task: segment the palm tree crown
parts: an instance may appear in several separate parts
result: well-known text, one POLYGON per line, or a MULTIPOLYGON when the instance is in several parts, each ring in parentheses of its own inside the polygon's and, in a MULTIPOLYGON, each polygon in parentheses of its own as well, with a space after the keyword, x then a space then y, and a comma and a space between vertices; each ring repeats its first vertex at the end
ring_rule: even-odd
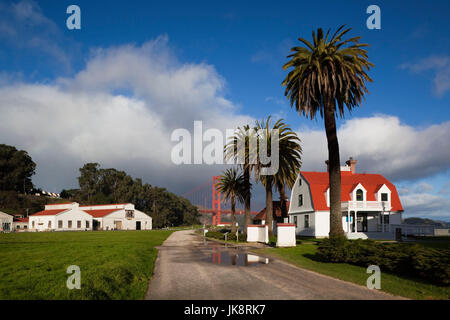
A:
POLYGON ((313 44, 302 38, 297 39, 307 47, 296 46, 291 49, 290 60, 283 66, 284 70, 292 68, 281 85, 286 86, 285 94, 290 101, 291 107, 295 106, 297 111, 312 119, 314 119, 318 110, 323 118, 326 106, 333 107, 336 115, 344 116, 344 105, 350 110, 360 104, 361 100, 368 91, 365 85, 365 81, 373 81, 366 72, 373 64, 368 61, 367 51, 363 49, 369 44, 358 44, 360 37, 355 37, 342 41, 343 36, 352 29, 341 30, 345 27, 341 26, 329 40, 330 29, 324 37, 321 27, 317 31, 317 37, 313 31, 313 44))

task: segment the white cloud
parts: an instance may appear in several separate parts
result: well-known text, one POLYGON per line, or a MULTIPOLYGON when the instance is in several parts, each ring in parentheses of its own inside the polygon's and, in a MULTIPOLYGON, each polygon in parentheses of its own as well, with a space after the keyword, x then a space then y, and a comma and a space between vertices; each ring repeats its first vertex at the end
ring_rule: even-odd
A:
POLYGON ((429 71, 434 73, 433 83, 434 87, 433 89, 435 94, 439 97, 441 97, 447 93, 450 89, 450 56, 443 56, 445 55, 438 56, 434 55, 419 61, 415 63, 406 63, 400 66, 402 69, 406 69, 414 73, 423 73, 429 71))
MULTIPOLYGON (((416 128, 401 123, 397 117, 384 115, 377 115, 372 117, 347 119, 338 130, 341 160, 343 165, 350 155, 357 160, 357 172, 380 173, 393 181, 404 180, 413 180, 445 172, 450 169, 450 121, 437 125, 433 125, 423 128, 416 128)), ((298 133, 303 142, 303 170, 316 170, 323 171, 325 167, 324 162, 328 157, 325 132, 321 130, 299 129, 298 133)))
POLYGON ((448 198, 433 194, 427 193, 411 193, 411 194, 400 196, 405 211, 404 218, 411 217, 417 217, 448 220, 450 219, 450 201, 448 198))
POLYGON ((1 117, 0 135, 3 143, 11 144, 28 151, 38 163, 36 181, 38 185, 57 192, 64 187, 76 186, 77 169, 85 162, 93 161, 127 171, 154 184, 166 186, 180 192, 200 184, 224 167, 214 166, 174 166, 169 158, 173 144, 170 140, 171 132, 177 128, 185 128, 192 132, 194 120, 202 120, 204 128, 217 128, 223 130, 254 121, 251 117, 238 114, 236 106, 223 95, 225 82, 210 64, 181 64, 172 54, 167 44, 167 37, 160 37, 141 46, 128 45, 112 48, 95 50, 86 67, 73 78, 62 78, 51 84, 33 84, 19 83, 0 86, 0 108, 1 117))

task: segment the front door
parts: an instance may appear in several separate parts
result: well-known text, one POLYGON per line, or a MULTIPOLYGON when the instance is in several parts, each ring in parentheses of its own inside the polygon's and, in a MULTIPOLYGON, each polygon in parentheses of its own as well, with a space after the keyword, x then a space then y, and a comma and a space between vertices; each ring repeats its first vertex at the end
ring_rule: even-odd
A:
POLYGON ((368 230, 368 224, 367 213, 363 215, 362 224, 362 232, 367 232, 368 230))
POLYGON ((141 222, 140 221, 136 221, 136 230, 141 230, 141 222))
POLYGON ((114 221, 116 231, 117 230, 121 230, 122 228, 122 221, 114 221))

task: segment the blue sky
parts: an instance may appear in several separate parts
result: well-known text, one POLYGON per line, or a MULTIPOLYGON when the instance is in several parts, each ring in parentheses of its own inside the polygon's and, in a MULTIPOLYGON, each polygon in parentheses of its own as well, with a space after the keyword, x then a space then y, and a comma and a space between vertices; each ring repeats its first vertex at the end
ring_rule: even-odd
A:
MULTIPOLYGON (((321 119, 313 121, 300 117, 287 105, 281 83, 286 73, 281 68, 291 47, 297 44, 297 37, 311 38, 311 31, 319 27, 335 29, 343 23, 352 28, 351 35, 360 35, 363 43, 369 43, 369 59, 376 66, 369 72, 374 81, 368 85, 370 93, 361 107, 339 122, 343 129, 341 158, 358 154, 363 171, 380 170, 397 184, 410 208, 411 215, 426 215, 449 220, 450 214, 444 207, 450 204, 448 190, 450 161, 447 153, 450 115, 450 30, 447 14, 450 10, 448 1, 228 1, 224 2, 212 1, 50 1, 1 1, 0 8, 0 86, 7 88, 12 98, 1 101, 15 110, 29 110, 18 97, 39 101, 31 106, 44 105, 40 114, 50 113, 42 99, 45 94, 36 90, 51 90, 47 94, 68 94, 67 83, 90 94, 96 89, 95 98, 101 93, 129 99, 126 103, 142 102, 144 107, 161 117, 167 128, 182 124, 188 127, 192 116, 205 121, 224 115, 222 108, 230 105, 229 117, 209 123, 210 127, 238 123, 245 119, 260 119, 270 114, 287 119, 289 123, 305 140, 305 169, 321 170, 322 162, 311 156, 308 161, 306 150, 323 156, 325 151, 312 149, 313 137, 324 128, 321 119), (116 67, 130 55, 143 56, 147 54, 161 64, 169 74, 191 68, 196 76, 187 75, 186 81, 194 80, 194 86, 200 82, 205 94, 205 106, 213 99, 215 114, 211 110, 193 109, 191 115, 173 111, 171 118, 184 117, 185 122, 169 119, 171 100, 150 95, 137 79, 145 77, 126 74, 118 84, 111 78, 101 78, 101 73, 123 75, 116 67), (364 151, 346 135, 350 128, 361 128, 362 118, 377 122, 380 137, 388 130, 399 132, 385 138, 389 146, 364 151), (366 26, 366 7, 375 3, 381 7, 381 30, 369 30, 366 26), (81 9, 81 30, 67 30, 66 25, 66 7, 76 3, 81 9), (390 154, 400 159, 390 166, 390 154), (412 142, 417 139, 417 149, 412 142), (426 153, 419 158, 416 153, 426 153), (418 160, 405 161, 410 157, 418 160)), ((63 148, 59 155, 51 155, 51 143, 34 142, 26 136, 19 125, 10 127, 3 142, 28 150, 39 162, 35 182, 48 190, 76 186, 76 171, 57 163, 71 156, 76 145, 83 137, 66 132, 64 137, 74 143, 65 149, 63 141, 55 141, 53 145, 63 148)), ((94 151, 84 150, 86 156, 70 162, 75 166, 88 160, 99 161, 111 166, 119 166, 156 184, 164 185, 179 193, 205 178, 215 169, 208 168, 200 178, 198 172, 190 168, 184 183, 175 183, 165 174, 152 173, 154 168, 146 167, 144 154, 134 154, 135 162, 113 161, 113 154, 96 152, 111 141, 106 139, 92 144, 94 151)), ((50 141, 66 129, 46 130, 50 141)), ((77 121, 62 117, 53 121, 66 122, 64 129, 77 121)), ((13 122, 17 115, 9 111, 7 120, 13 122)), ((366 141, 376 141, 377 132, 366 141)), ((54 111, 47 118, 56 117, 54 111)))

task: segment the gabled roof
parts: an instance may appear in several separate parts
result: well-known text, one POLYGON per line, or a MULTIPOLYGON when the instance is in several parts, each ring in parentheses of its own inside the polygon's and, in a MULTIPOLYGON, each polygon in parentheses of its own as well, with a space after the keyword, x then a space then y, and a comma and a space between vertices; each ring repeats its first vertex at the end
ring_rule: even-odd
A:
POLYGON ((87 210, 82 210, 95 218, 100 218, 110 214, 116 211, 119 211, 124 209, 120 209, 114 208, 116 209, 105 209, 87 210))
MULTIPOLYGON (((403 209, 395 186, 388 180, 380 174, 363 174, 348 172, 341 172, 341 201, 344 202, 350 201, 350 194, 356 185, 360 183, 367 191, 367 201, 376 201, 375 195, 379 189, 379 186, 385 184, 391 191, 391 211, 403 211, 403 209)), ((315 210, 322 210, 326 211, 330 209, 327 205, 325 193, 329 187, 329 179, 328 172, 306 172, 302 171, 301 173, 310 186, 313 202, 313 206, 315 210)))
MULTIPOLYGON (((280 218, 282 217, 281 206, 281 202, 279 201, 274 201, 272 202, 273 212, 273 217, 276 218, 280 218)), ((266 220, 266 208, 264 208, 252 219, 254 220, 266 220)), ((287 213, 289 210, 290 201, 286 201, 287 213)))
POLYGON ((49 216, 56 215, 65 211, 70 210, 66 208, 67 209, 62 209, 48 210, 44 210, 36 213, 31 216, 49 216))
POLYGON ((29 218, 28 217, 26 218, 14 218, 13 222, 14 221, 15 222, 23 222, 21 223, 29 222, 29 218))

